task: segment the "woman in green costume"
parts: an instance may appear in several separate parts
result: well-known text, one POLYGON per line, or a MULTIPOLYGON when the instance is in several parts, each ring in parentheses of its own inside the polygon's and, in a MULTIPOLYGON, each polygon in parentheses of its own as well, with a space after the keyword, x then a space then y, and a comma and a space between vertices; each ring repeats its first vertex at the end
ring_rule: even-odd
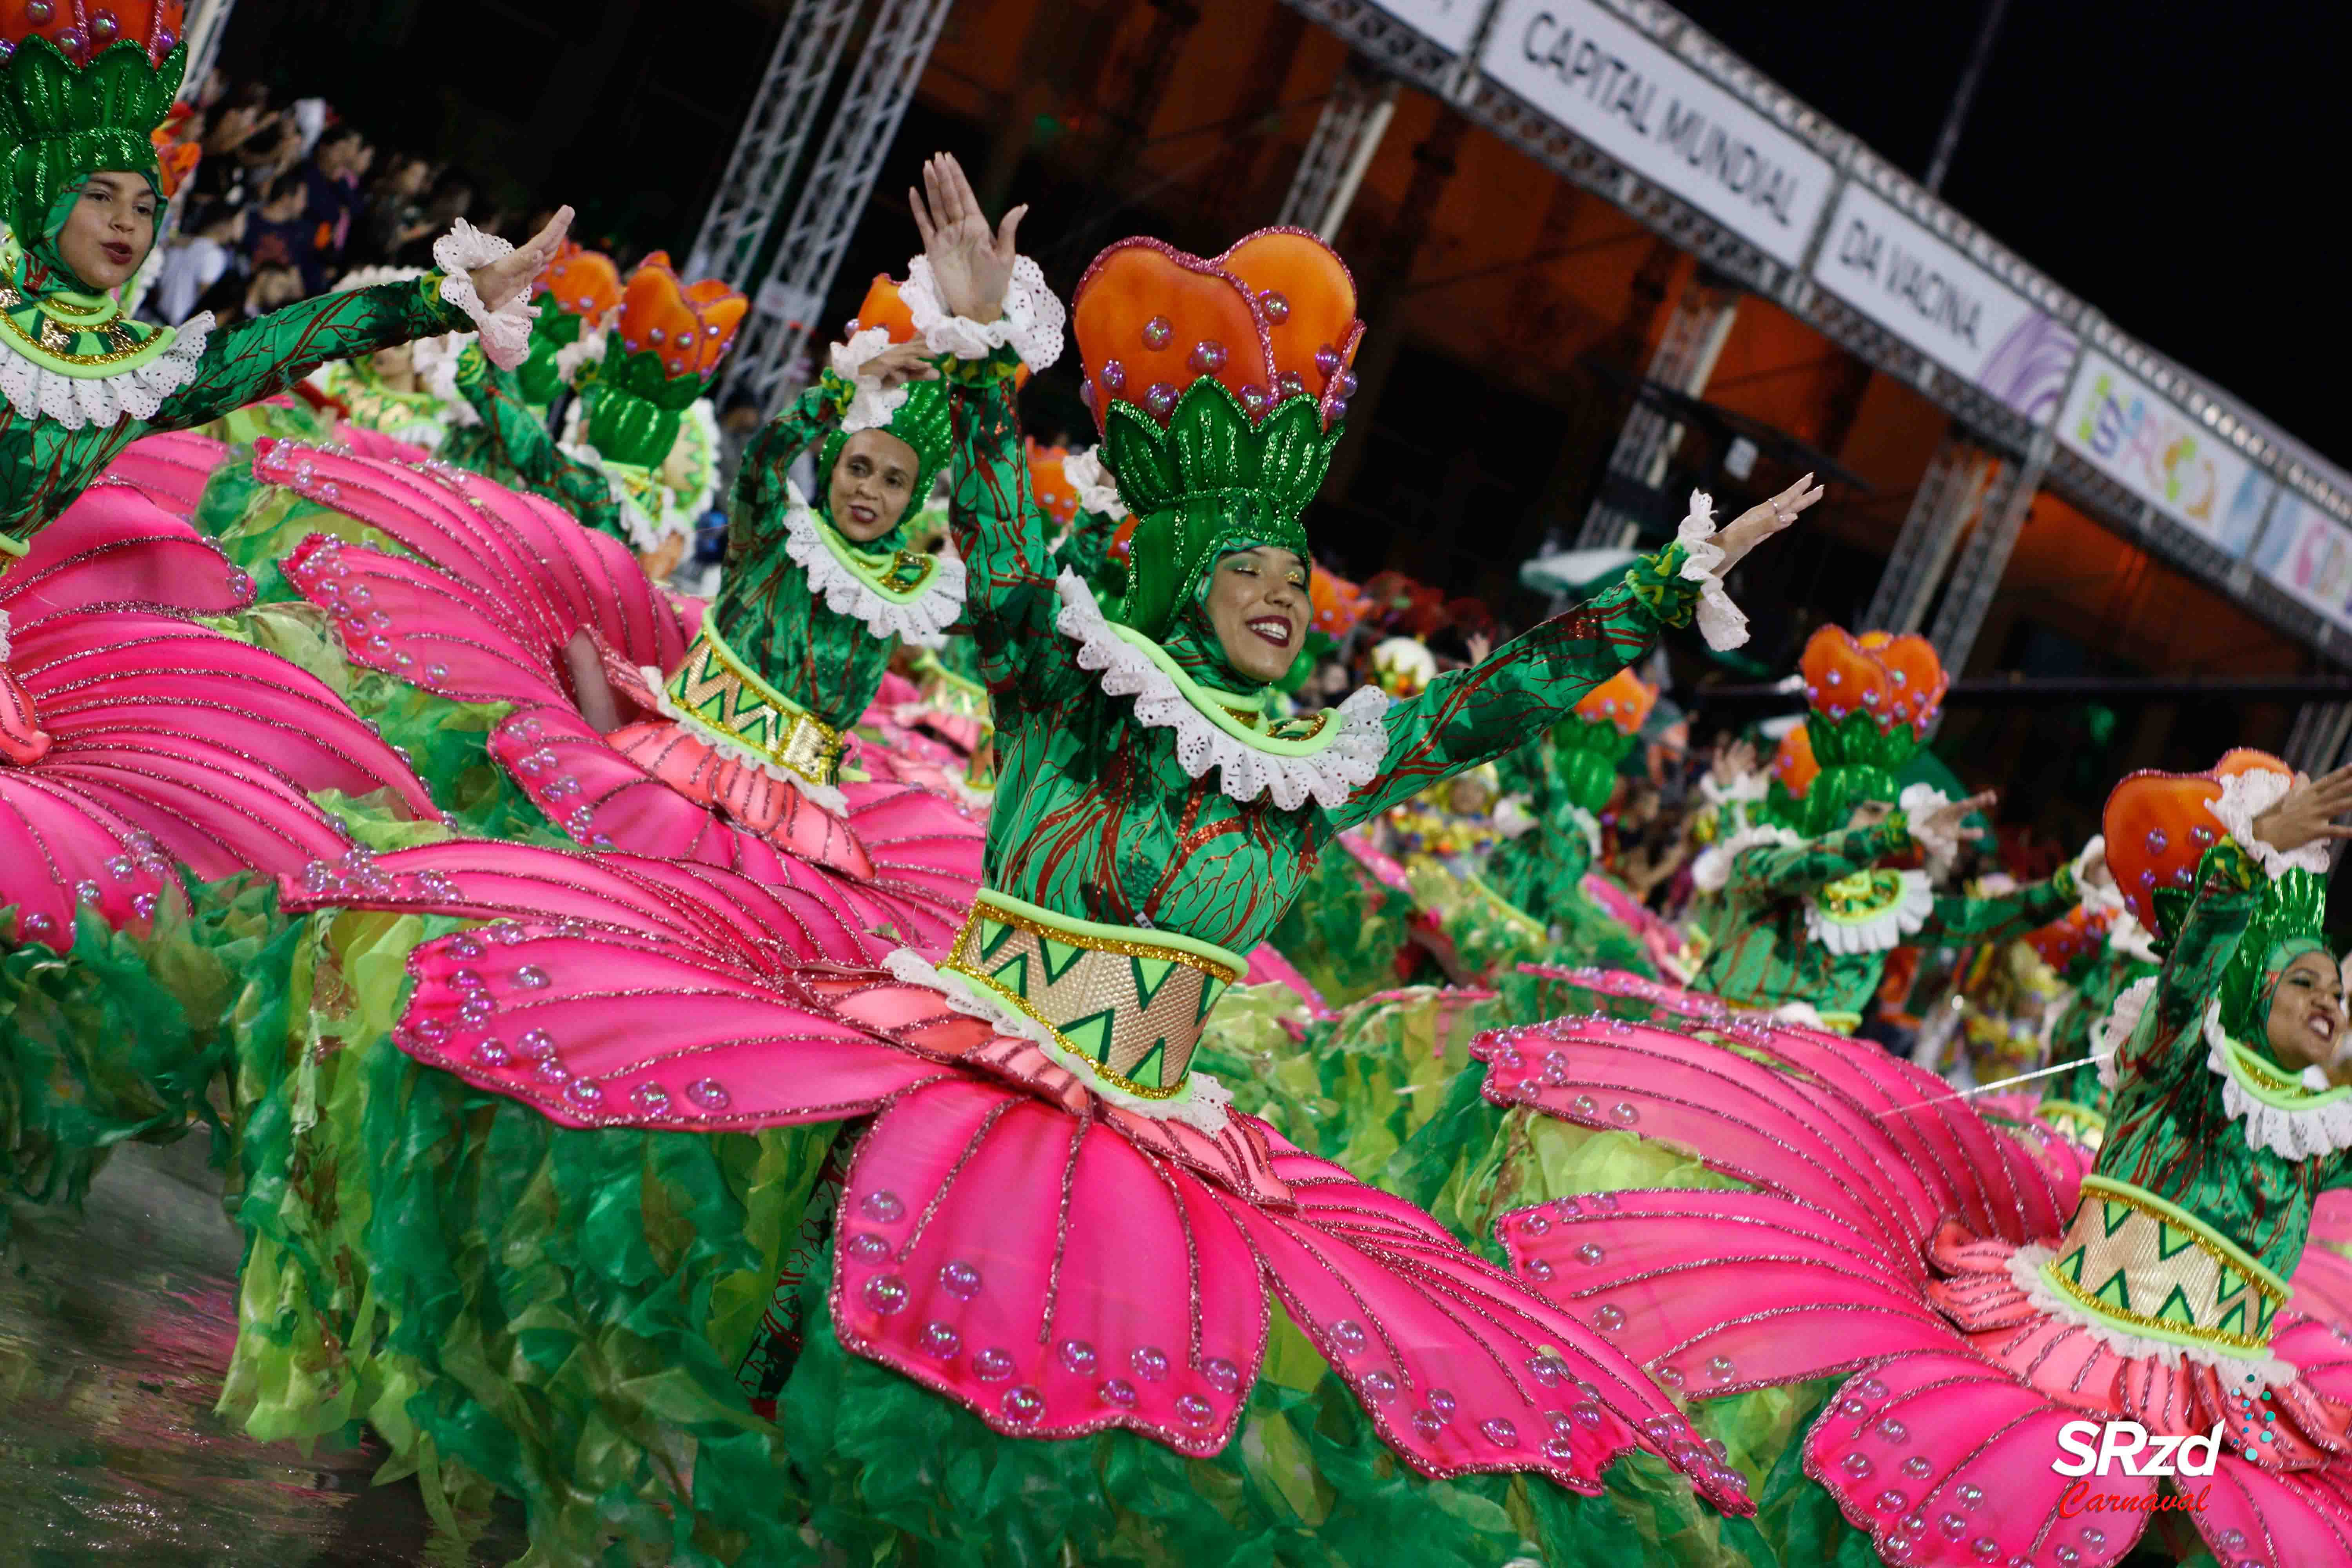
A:
POLYGON ((173 24, 180 7, 152 1, 119 6, 113 42, 86 41, 60 6, 36 25, 27 11, 1 39, 11 50, 0 66, 0 145, 7 154, 6 235, 0 242, 0 557, 16 556, 130 443, 147 431, 189 428, 288 388, 324 363, 454 331, 482 330, 493 354, 512 361, 523 353, 530 311, 522 291, 562 237, 568 208, 520 251, 462 223, 435 247, 440 269, 419 279, 307 300, 215 333, 205 315, 174 329, 132 321, 113 295, 146 259, 162 205, 152 132, 168 111, 187 58, 173 24))
MULTIPOLYGON (((2119 886, 2167 954, 2150 999, 2116 1048, 2110 1120, 2095 1166, 2034 1157, 1924 1073, 1863 1047, 1811 1034, 1750 1027, 1726 1042, 1573 1020, 1493 1042, 1496 1092, 1591 1126, 1635 1129, 1738 1191, 1619 1191, 1514 1213, 1502 1228, 1516 1267, 1675 1386, 1735 1403, 1801 1380, 1842 1379, 1807 1434, 1787 1450, 1817 1486, 1791 1478, 1800 1511, 1824 1498, 1886 1563, 1986 1562, 2059 1568, 2150 1558, 2284 1567, 2343 1561, 2352 1543, 2352 1415, 2342 1326, 2302 1314, 2290 1299, 2320 1194, 2352 1184, 2352 1088, 2341 1087, 2347 1026, 2336 961, 2320 936, 2330 841, 2351 837, 2352 770, 2303 781, 2275 758, 2239 752, 2206 775, 2135 774, 2108 797, 2104 836, 2119 886), (2167 1475, 2143 1464, 2083 1463, 2122 1424, 2136 1445, 2183 1456, 2167 1475)), ((1818 1560, 1849 1560, 1843 1542, 1817 1537, 1818 1560)))
POLYGON ((322 884, 308 900, 375 932, 364 983, 348 962, 316 987, 342 1049, 318 1064, 294 1038, 257 1041, 247 1061, 288 1116, 254 1119, 255 1202, 240 1399, 290 1431, 362 1413, 446 1484, 470 1472, 527 1499, 544 1551, 593 1554, 609 1531, 654 1539, 677 1561, 917 1554, 958 1560, 1194 1561, 1500 1563, 1548 1539, 1631 1529, 1536 1477, 1587 1491, 1619 1448, 1653 1447, 1735 1509, 1740 1483, 1569 1321, 1523 1316, 1526 1294, 1444 1239, 1426 1218, 1283 1146, 1189 1068, 1203 1019, 1338 829, 1509 748, 1707 602, 1721 625, 1719 569, 1794 516, 1769 507, 1671 546, 1602 596, 1393 709, 1373 692, 1325 713, 1276 721, 1265 702, 1305 630, 1307 556, 1299 516, 1328 461, 1357 329, 1345 270, 1309 236, 1262 233, 1211 264, 1135 240, 1107 252, 1079 292, 1077 329, 1121 489, 1142 517, 1118 622, 1054 563, 1026 487, 1000 297, 1051 319, 950 163, 931 168, 917 318, 951 399, 956 534, 998 722, 1001 780, 984 889, 943 962, 899 948, 880 966, 807 963, 809 924, 770 893, 719 873, 472 842, 403 852, 372 864, 390 890, 322 884), (421 915, 488 918, 503 909, 524 923, 436 937, 421 915), (735 1368, 776 1423, 743 1413, 735 1368))

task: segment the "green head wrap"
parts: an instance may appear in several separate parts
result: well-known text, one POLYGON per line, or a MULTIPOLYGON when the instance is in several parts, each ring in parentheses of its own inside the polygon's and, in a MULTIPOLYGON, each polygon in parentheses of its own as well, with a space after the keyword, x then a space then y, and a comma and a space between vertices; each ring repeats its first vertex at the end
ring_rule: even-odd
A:
MULTIPOLYGON (((2266 1039, 2269 1010, 2281 977, 2295 959, 2308 952, 2331 953, 2321 935, 2326 901, 2325 882, 2308 871, 2294 868, 2269 884, 2222 975, 2219 989, 2222 1027, 2240 1043, 2259 1048, 2266 1039)), ((2189 895, 2179 889, 2160 889, 2155 897, 2168 931, 2176 931, 2189 895)))

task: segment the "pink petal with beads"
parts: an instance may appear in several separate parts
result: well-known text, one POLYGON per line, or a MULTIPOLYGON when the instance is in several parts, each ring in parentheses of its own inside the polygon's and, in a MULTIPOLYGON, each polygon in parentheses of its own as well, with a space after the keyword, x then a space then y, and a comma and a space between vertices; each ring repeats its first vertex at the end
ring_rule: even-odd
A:
POLYGON ((102 479, 130 484, 168 514, 184 521, 192 517, 213 474, 230 459, 230 447, 224 442, 188 431, 170 431, 148 435, 131 443, 103 470, 102 479))
POLYGON ((0 925, 0 938, 42 941, 61 951, 72 945, 78 886, 93 882, 100 891, 95 910, 111 927, 135 923, 132 899, 142 894, 178 898, 177 881, 167 884, 152 870, 141 868, 128 880, 113 875, 114 865, 139 827, 68 781, 48 779, 41 767, 0 767, 0 908, 15 907, 14 926, 0 925))
POLYGON ((1923 1300, 1908 1273, 1848 1222, 1771 1194, 1669 1191, 1611 1193, 1513 1211, 1496 1224, 1515 1273, 1580 1321, 1592 1324, 1630 1358, 1692 1394, 1711 1395, 1842 1373, 1894 1353, 1955 1347, 1954 1330, 1923 1300))
POLYGON ((100 483, 84 491, 56 521, 34 535, 28 552, 0 574, 0 606, 8 612, 17 639, 49 616, 95 609, 141 608, 190 615, 224 615, 243 607, 250 599, 250 584, 215 546, 129 485, 100 483))
POLYGON ((964 1405, 1000 1433, 1064 1438, 1114 1426, 1130 1428, 1184 1453, 1207 1456, 1226 1445, 1258 1371, 1268 1320, 1256 1259, 1232 1219, 1196 1178, 1149 1158, 1111 1130, 1009 1089, 965 1078, 912 1090, 885 1110, 859 1143, 836 1224, 833 1322, 845 1345, 964 1405))
POLYGON ((845 922, 822 877, 807 868, 789 866, 764 884, 707 866, 627 856, 598 856, 494 840, 457 839, 372 858, 383 884, 373 889, 341 886, 332 868, 324 868, 330 885, 312 889, 289 877, 282 899, 287 909, 361 908, 551 925, 568 921, 641 944, 669 946, 697 960, 756 974, 782 959, 863 963, 879 955, 879 945, 845 922))
POLYGON ((1871 1533, 1881 1557, 1889 1563, 1958 1568, 2020 1560, 2037 1568, 2105 1568, 2126 1555, 2149 1516, 2129 1507, 2156 1490, 2157 1479, 2128 1476, 2118 1464, 2107 1476, 2066 1477, 2053 1471, 2061 1429, 2085 1414, 2053 1403, 1979 1358, 1958 1351, 1902 1357, 1847 1380, 1805 1437, 1805 1470, 1832 1493, 1849 1522, 1871 1533))
POLYGON ((1295 1207, 1264 1207, 1219 1197, 1257 1248, 1268 1281, 1297 1323, 1350 1386, 1383 1438, 1423 1475, 1441 1477, 1481 1471, 1535 1471, 1574 1491, 1598 1492, 1601 1473, 1618 1453, 1639 1446, 1665 1455, 1726 1511, 1753 1511, 1737 1473, 1718 1468, 1656 1385, 1598 1334, 1446 1238, 1429 1217, 1399 1200, 1357 1183, 1339 1167, 1294 1152, 1276 1155, 1276 1169, 1297 1200, 1295 1207))
POLYGON ((567 1126, 627 1125, 708 1131, 844 1119, 870 1112, 893 1095, 951 1070, 814 1014, 739 969, 701 962, 678 952, 596 934, 573 937, 541 932, 507 942, 465 933, 427 943, 412 953, 407 966, 415 983, 395 1040, 410 1056, 517 1100, 567 1126))
POLYGON ((2337 1468, 2283 1474, 2272 1473, 2225 1456, 2210 1479, 2185 1479, 2183 1485, 2201 1494, 2203 1507, 2190 1516, 2221 1568, 2287 1568, 2352 1562, 2352 1488, 2337 1468))
POLYGON ((569 698, 556 673, 555 655, 526 639, 487 591, 424 564, 314 534, 280 563, 288 582, 336 620, 345 652, 352 661, 458 701, 567 704, 569 698))

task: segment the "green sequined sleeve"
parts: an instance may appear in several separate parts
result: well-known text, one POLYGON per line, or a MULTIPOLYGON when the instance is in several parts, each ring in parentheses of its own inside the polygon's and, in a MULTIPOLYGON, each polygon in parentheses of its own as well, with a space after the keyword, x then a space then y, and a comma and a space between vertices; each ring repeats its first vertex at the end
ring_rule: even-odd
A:
POLYGON ((438 296, 443 276, 436 272, 419 279, 326 294, 215 331, 207 340, 194 379, 164 400, 147 426, 156 429, 183 429, 203 425, 242 406, 285 391, 325 363, 452 331, 473 331, 471 319, 438 296))
POLYGON ((1758 845, 1742 851, 1731 866, 1729 885, 1733 889, 1780 896, 1803 896, 1907 850, 1912 843, 1906 816, 1899 811, 1879 825, 1844 829, 1790 845, 1758 845))
POLYGON ((2234 841, 2225 838, 2206 851, 2199 868, 2198 890, 2158 978, 2152 1016, 2117 1052, 2117 1068, 2147 1071, 2154 1068, 2176 1047, 2201 1054, 2201 1025, 2209 999, 2220 993, 2222 977, 2262 899, 2266 874, 2234 841))
POLYGON ((1584 694, 1650 649, 1664 626, 1688 626, 1695 610, 1698 585, 1678 577, 1685 552, 1678 543, 1630 567, 1622 582, 1586 604, 1539 626, 1470 668, 1440 675, 1417 697, 1391 706, 1386 720, 1390 743, 1380 775, 1330 816, 1340 828, 1377 815, 1446 778, 1501 756, 1567 719, 1584 694))
POLYGON ((739 560, 762 559, 783 552, 790 468, 800 454, 823 437, 839 417, 842 394, 828 378, 807 389, 784 412, 767 423, 752 438, 745 449, 728 510, 728 566, 731 570, 739 560))
POLYGON ((2079 900, 2080 893, 2069 866, 2052 878, 1997 897, 1976 898, 1956 895, 1938 895, 1924 931, 1968 942, 2011 940, 2061 917, 2079 900))
MULTIPOLYGON (((976 363, 947 362, 952 428, 950 527, 955 548, 966 565, 966 617, 971 626, 982 678, 1002 700, 1028 675, 1046 667, 1074 664, 1066 640, 1055 630, 1057 563, 1046 539, 1043 518, 1033 502, 1006 357, 976 363)), ((999 729, 1006 728, 1007 715, 999 713, 999 729)))
POLYGON ((468 346, 459 360, 457 381, 459 391, 481 419, 480 440, 487 455, 520 478, 529 489, 556 503, 584 525, 628 543, 631 539, 621 504, 609 479, 601 470, 563 452, 542 419, 527 406, 512 374, 492 366, 478 343, 468 346))

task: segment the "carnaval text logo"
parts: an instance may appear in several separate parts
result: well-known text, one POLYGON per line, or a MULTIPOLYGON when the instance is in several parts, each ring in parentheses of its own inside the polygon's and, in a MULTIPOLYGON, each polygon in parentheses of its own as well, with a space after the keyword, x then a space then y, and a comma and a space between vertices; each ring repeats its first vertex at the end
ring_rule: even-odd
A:
POLYGON ((2224 1427, 2219 1421, 2205 1436, 2151 1435, 2141 1424, 2125 1419, 2100 1423, 2079 1419, 2061 1426, 2056 1442, 2068 1457, 2053 1461, 2053 1472, 2068 1477, 2106 1476, 2118 1460, 2123 1473, 2137 1477, 2210 1476, 2215 1470, 2224 1427))

